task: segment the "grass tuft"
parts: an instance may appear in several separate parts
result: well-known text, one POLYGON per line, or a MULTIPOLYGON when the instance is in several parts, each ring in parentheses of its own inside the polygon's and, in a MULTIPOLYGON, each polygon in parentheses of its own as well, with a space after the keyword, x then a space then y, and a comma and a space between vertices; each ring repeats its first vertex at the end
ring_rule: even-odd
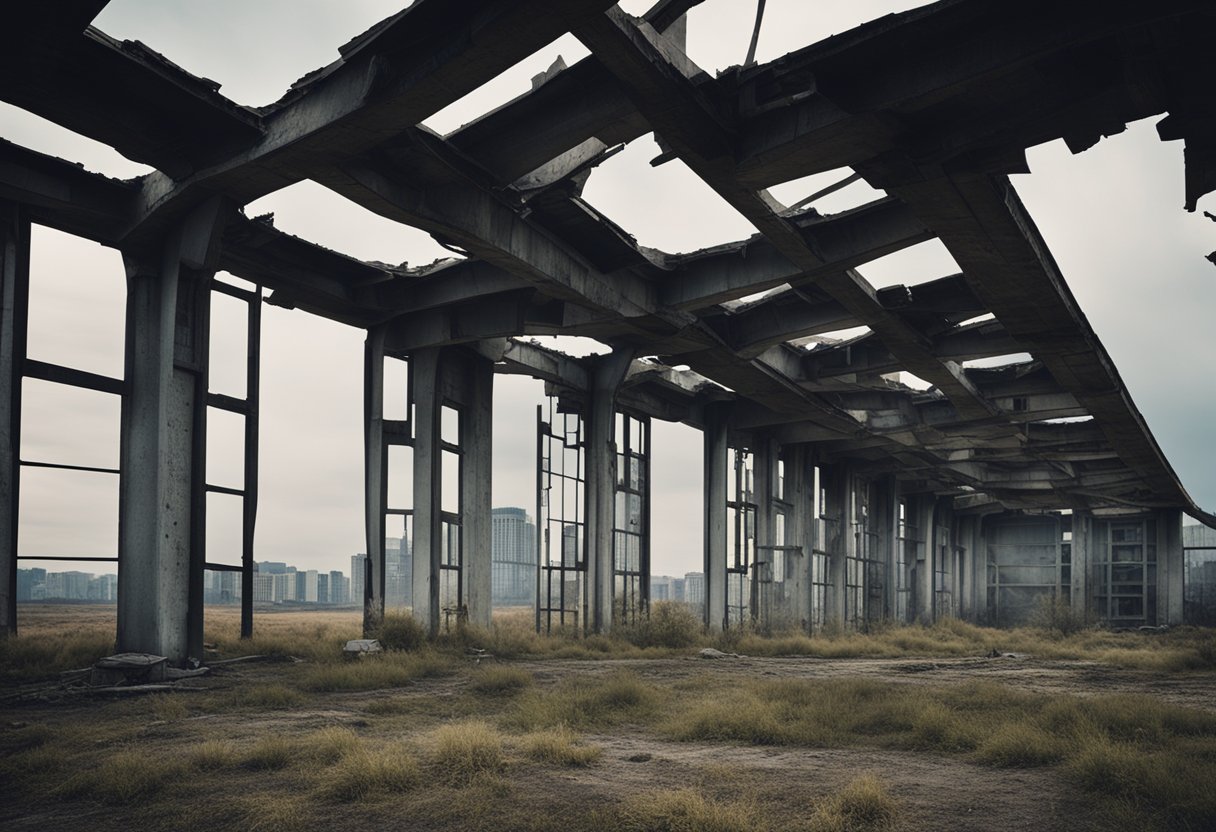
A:
POLYGON ((182 780, 185 767, 180 763, 149 754, 131 751, 121 751, 103 759, 97 764, 67 779, 59 789, 60 794, 69 797, 93 799, 109 805, 128 805, 148 802, 159 796, 168 785, 182 780))
POLYGON ((208 740, 190 749, 186 756, 188 763, 192 768, 203 771, 219 770, 234 767, 240 762, 240 756, 232 743, 220 740, 208 740))
POLYGON ((811 832, 877 832, 893 829, 899 817, 899 806, 889 794, 884 784, 875 775, 867 774, 855 779, 837 793, 823 800, 817 805, 808 827, 811 832))
POLYGON ((422 781, 421 768, 412 752, 401 744, 392 744, 376 749, 361 748, 344 756, 333 765, 322 770, 316 779, 315 794, 319 799, 332 802, 354 802, 408 792, 422 781))
POLYGON ((386 650, 413 651, 423 648, 427 642, 427 630, 408 613, 386 613, 372 637, 377 638, 386 650))
POLYGON ((494 728, 481 720, 470 720, 441 726, 432 733, 433 748, 432 761, 440 776, 453 784, 467 783, 480 774, 495 772, 502 768, 504 761, 502 735, 494 728))
POLYGON ((533 679, 532 674, 521 669, 501 666, 489 666, 484 669, 476 671, 469 686, 470 690, 476 693, 489 696, 512 696, 533 685, 533 679))
POLYGON ((629 799, 621 808, 613 826, 625 832, 753 832, 766 826, 756 810, 749 804, 738 802, 729 803, 713 801, 691 788, 669 791, 645 793, 629 799))
POLYGON ((581 743, 577 734, 565 726, 528 733, 521 740, 522 749, 527 756, 536 761, 553 765, 573 767, 583 767, 590 766, 600 758, 602 751, 600 747, 581 743))

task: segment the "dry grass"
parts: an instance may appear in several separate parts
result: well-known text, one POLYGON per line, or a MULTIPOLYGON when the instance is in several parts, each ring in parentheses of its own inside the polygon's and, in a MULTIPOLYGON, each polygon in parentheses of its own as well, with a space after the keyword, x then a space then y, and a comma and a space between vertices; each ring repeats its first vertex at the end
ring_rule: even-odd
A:
POLYGON ((601 757, 602 749, 597 746, 582 743, 578 735, 566 726, 527 733, 519 740, 525 755, 536 761, 553 765, 571 767, 583 767, 591 765, 601 757))
POLYGON ((493 727, 482 720, 470 720, 441 726, 430 735, 431 761, 438 777, 451 784, 465 784, 480 775, 497 772, 504 766, 503 736, 493 727))
POLYGON ((526 730, 565 726, 581 728, 603 727, 628 722, 646 721, 656 713, 659 703, 665 698, 663 690, 645 683, 635 674, 625 671, 616 671, 599 678, 570 678, 552 689, 531 691, 517 698, 512 709, 505 714, 504 721, 508 726, 526 730))
POLYGON ((360 747, 343 754, 333 765, 327 767, 317 775, 313 793, 319 799, 331 802, 349 802, 388 797, 410 791, 422 781, 422 770, 412 750, 399 742, 372 749, 360 747))
POLYGON ((645 793, 629 799, 620 810, 611 827, 629 832, 754 832, 767 826, 762 817, 753 805, 740 801, 722 802, 710 800, 692 788, 679 790, 645 793))
POLYGON ((80 771, 66 780, 57 791, 60 796, 92 799, 108 805, 123 806, 153 801, 172 785, 182 780, 187 771, 183 763, 136 751, 121 751, 104 758, 96 765, 80 771))
POLYGON ((866 774, 855 779, 838 792, 818 803, 807 827, 808 832, 881 832, 895 828, 900 815, 898 804, 889 794, 884 783, 872 774, 866 774))
POLYGON ((488 696, 512 696, 532 686, 534 681, 531 673, 521 669, 498 665, 491 665, 474 672, 469 688, 473 692, 488 696))
POLYGON ((431 650, 417 652, 371 655, 355 661, 330 661, 305 668, 298 677, 298 685, 305 690, 321 692, 378 690, 405 686, 417 679, 447 675, 454 671, 456 664, 453 658, 431 650))

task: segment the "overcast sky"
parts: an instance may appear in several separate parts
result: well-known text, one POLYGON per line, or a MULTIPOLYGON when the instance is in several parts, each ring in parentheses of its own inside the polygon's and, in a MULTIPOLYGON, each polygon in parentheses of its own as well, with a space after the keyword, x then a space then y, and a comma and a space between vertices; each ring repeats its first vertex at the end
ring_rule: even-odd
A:
MULTIPOLYGON (((1183 483, 1202 507, 1216 510, 1216 443, 1211 440, 1216 401, 1216 269, 1203 258, 1216 244, 1210 221, 1182 210, 1182 144, 1158 142, 1150 119, 1076 157, 1059 140, 1029 151, 1032 173, 1014 180, 1074 292, 1183 483)), ((261 484, 256 559, 288 561, 302 568, 349 570, 349 555, 364 550, 362 511, 362 332, 298 312, 266 307, 263 338, 261 484)), ((142 41, 189 71, 222 83, 222 93, 241 104, 267 105, 304 73, 335 60, 338 46, 402 6, 380 0, 241 0, 113 0, 94 24, 116 38, 142 41)), ((117 376, 122 375, 123 270, 117 252, 46 229, 35 229, 32 262, 30 357, 117 376)), ((594 172, 584 197, 647 245, 681 252, 748 236, 754 229, 677 161, 652 170, 648 163, 659 151, 646 135, 594 172)), ((117 481, 105 475, 26 469, 22 483, 22 555, 112 556, 116 546, 117 481)), ((449 255, 425 234, 380 218, 309 181, 251 203, 248 214, 275 212, 277 227, 361 259, 419 264, 449 255)), ((115 397, 28 380, 24 401, 23 458, 116 468, 119 406, 115 397)), ((679 574, 701 568, 701 438, 692 428, 654 423, 654 573, 679 574)), ((543 385, 526 378, 496 378, 493 504, 534 507, 534 420, 543 385)), ((914 2, 769 0, 757 58, 764 62, 875 17, 921 4, 914 2)), ((0 104, 0 136, 112 176, 131 177, 149 170, 104 147, 8 105, 0 104)), ((688 55, 710 72, 743 61, 756 5, 742 0, 709 0, 690 14, 688 55)), ((588 51, 568 35, 425 122, 443 134, 527 90, 531 79, 561 54, 570 65, 588 51)), ((243 321, 237 304, 218 298, 214 313, 212 389, 242 396, 243 321)), ((860 268, 875 285, 913 284, 957 271, 945 248, 933 241, 860 268)), ((240 420, 212 411, 209 479, 218 485, 240 485, 240 420)), ((238 508, 234 499, 214 496, 209 506, 209 560, 239 562, 238 508)), ((825 213, 874 199, 875 192, 860 183, 816 204, 825 213)), ((832 179, 830 173, 774 188, 777 197, 791 204, 832 179)), ((623 8, 640 15, 650 0, 632 0, 623 8)))

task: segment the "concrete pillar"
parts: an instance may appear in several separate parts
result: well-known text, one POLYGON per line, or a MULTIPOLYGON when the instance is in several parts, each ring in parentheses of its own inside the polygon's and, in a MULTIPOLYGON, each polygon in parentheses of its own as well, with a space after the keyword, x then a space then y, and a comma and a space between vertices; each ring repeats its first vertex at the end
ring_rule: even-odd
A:
POLYGON ((438 633, 440 622, 439 587, 442 550, 440 509, 442 494, 440 437, 441 425, 440 369, 441 347, 415 351, 410 357, 414 399, 413 507, 414 511, 412 585, 413 617, 432 637, 438 633))
POLYGON ((14 203, 0 203, 0 635, 17 634, 16 591, 20 469, 20 428, 22 375, 26 338, 30 225, 14 203))
POLYGON ((783 452, 785 464, 784 500, 791 506, 786 522, 786 545, 800 547, 800 551, 788 550, 786 554, 787 611, 793 623, 805 632, 810 633, 811 618, 813 530, 814 484, 808 445, 787 446, 783 452))
POLYGON ((704 446, 704 605, 705 625, 710 632, 721 632, 725 627, 727 611, 727 570, 728 432, 729 404, 721 403, 707 405, 705 411, 704 446))
POLYGON ((364 491, 367 566, 364 583, 363 610, 363 634, 368 637, 377 629, 385 611, 385 515, 387 496, 387 455, 384 440, 384 328, 369 330, 365 345, 364 374, 365 478, 364 491))
POLYGON ((159 259, 123 252, 128 278, 126 361, 127 396, 123 400, 119 521, 118 650, 162 654, 175 663, 202 656, 202 586, 205 558, 205 445, 210 283, 227 212, 215 199, 196 210, 163 244, 159 259))
POLYGON ((880 524, 879 543, 883 565, 884 582, 882 600, 883 606, 882 619, 889 619, 893 617, 897 608, 897 593, 898 581, 897 568, 900 545, 899 534, 899 490, 897 478, 893 475, 885 478, 878 483, 876 491, 879 497, 875 517, 880 524))
POLYGON ((760 567, 756 564, 751 571, 751 614, 755 622, 765 631, 772 627, 774 585, 762 586, 761 577, 771 581, 776 578, 771 569, 776 554, 771 547, 775 544, 775 514, 773 504, 777 489, 779 445, 773 440, 760 433, 755 443, 754 454, 755 499, 757 508, 756 525, 756 559, 770 565, 762 577, 760 567), (767 593, 767 597, 762 597, 761 592, 767 593))
POLYGON ((1072 517, 1072 535, 1070 559, 1070 609, 1084 616, 1087 621, 1091 621, 1095 618, 1089 578, 1094 558, 1094 519, 1088 511, 1074 510, 1072 517))
POLYGON ((414 449, 413 616, 434 636, 442 625, 440 602, 444 540, 442 407, 447 404, 460 412, 459 528, 463 595, 470 623, 486 627, 491 625, 492 534, 491 495, 493 362, 459 346, 418 350, 410 355, 415 408, 414 449))
POLYGON ((462 458, 461 501, 463 517, 462 538, 470 623, 488 629, 492 622, 492 457, 493 363, 487 359, 468 354, 465 378, 467 389, 462 412, 462 445, 465 453, 462 458))
POLYGON ((855 547, 854 524, 851 495, 852 479, 844 464, 837 464, 824 471, 827 478, 827 504, 830 515, 836 519, 825 548, 828 553, 828 578, 826 619, 841 625, 845 623, 847 558, 855 547))
POLYGON ((587 429, 585 498, 586 502, 585 549, 586 554, 589 607, 587 617, 590 630, 597 633, 608 632, 612 623, 614 587, 613 537, 615 504, 616 456, 614 425, 616 392, 624 378, 633 356, 630 350, 616 350, 609 355, 599 357, 592 370, 592 388, 588 397, 586 425, 587 429))
POLYGON ((1184 607, 1184 589, 1185 555, 1182 542, 1182 513, 1174 508, 1156 511, 1157 541, 1157 624, 1179 625, 1183 623, 1184 607))

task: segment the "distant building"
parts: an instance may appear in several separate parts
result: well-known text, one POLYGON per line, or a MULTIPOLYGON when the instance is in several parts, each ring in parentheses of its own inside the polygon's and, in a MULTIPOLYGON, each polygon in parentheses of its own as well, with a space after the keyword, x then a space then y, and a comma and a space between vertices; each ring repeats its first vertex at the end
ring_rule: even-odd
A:
POLYGON ((350 583, 349 579, 345 577, 341 571, 334 570, 329 573, 328 584, 328 592, 329 594, 328 603, 335 606, 342 606, 351 604, 350 591, 350 583))
POLYGON ((1216 530, 1202 525, 1184 525, 1182 529, 1185 568, 1184 575, 1184 620, 1190 623, 1206 626, 1216 625, 1216 530))
POLYGON ((29 569, 18 569, 16 593, 18 602, 40 600, 45 599, 47 570, 42 568, 31 568, 29 569))
POLYGON ((274 591, 274 575, 259 572, 255 572, 253 578, 254 599, 255 603, 270 603, 274 601, 273 593, 274 591))
POLYGON ((704 607, 705 599, 705 584, 704 573, 698 572, 693 572, 685 574, 684 581, 684 587, 685 601, 693 608, 699 610, 704 607))
POLYGON ((499 606, 531 606, 534 602, 537 576, 536 567, 536 528, 523 508, 505 507, 492 509, 492 603, 499 606))
POLYGON ((408 537, 385 539, 385 606, 390 609, 412 606, 412 549, 408 537))
POLYGON ((366 554, 361 553, 351 556, 350 602, 356 606, 363 607, 365 599, 365 585, 367 565, 367 558, 366 554))

